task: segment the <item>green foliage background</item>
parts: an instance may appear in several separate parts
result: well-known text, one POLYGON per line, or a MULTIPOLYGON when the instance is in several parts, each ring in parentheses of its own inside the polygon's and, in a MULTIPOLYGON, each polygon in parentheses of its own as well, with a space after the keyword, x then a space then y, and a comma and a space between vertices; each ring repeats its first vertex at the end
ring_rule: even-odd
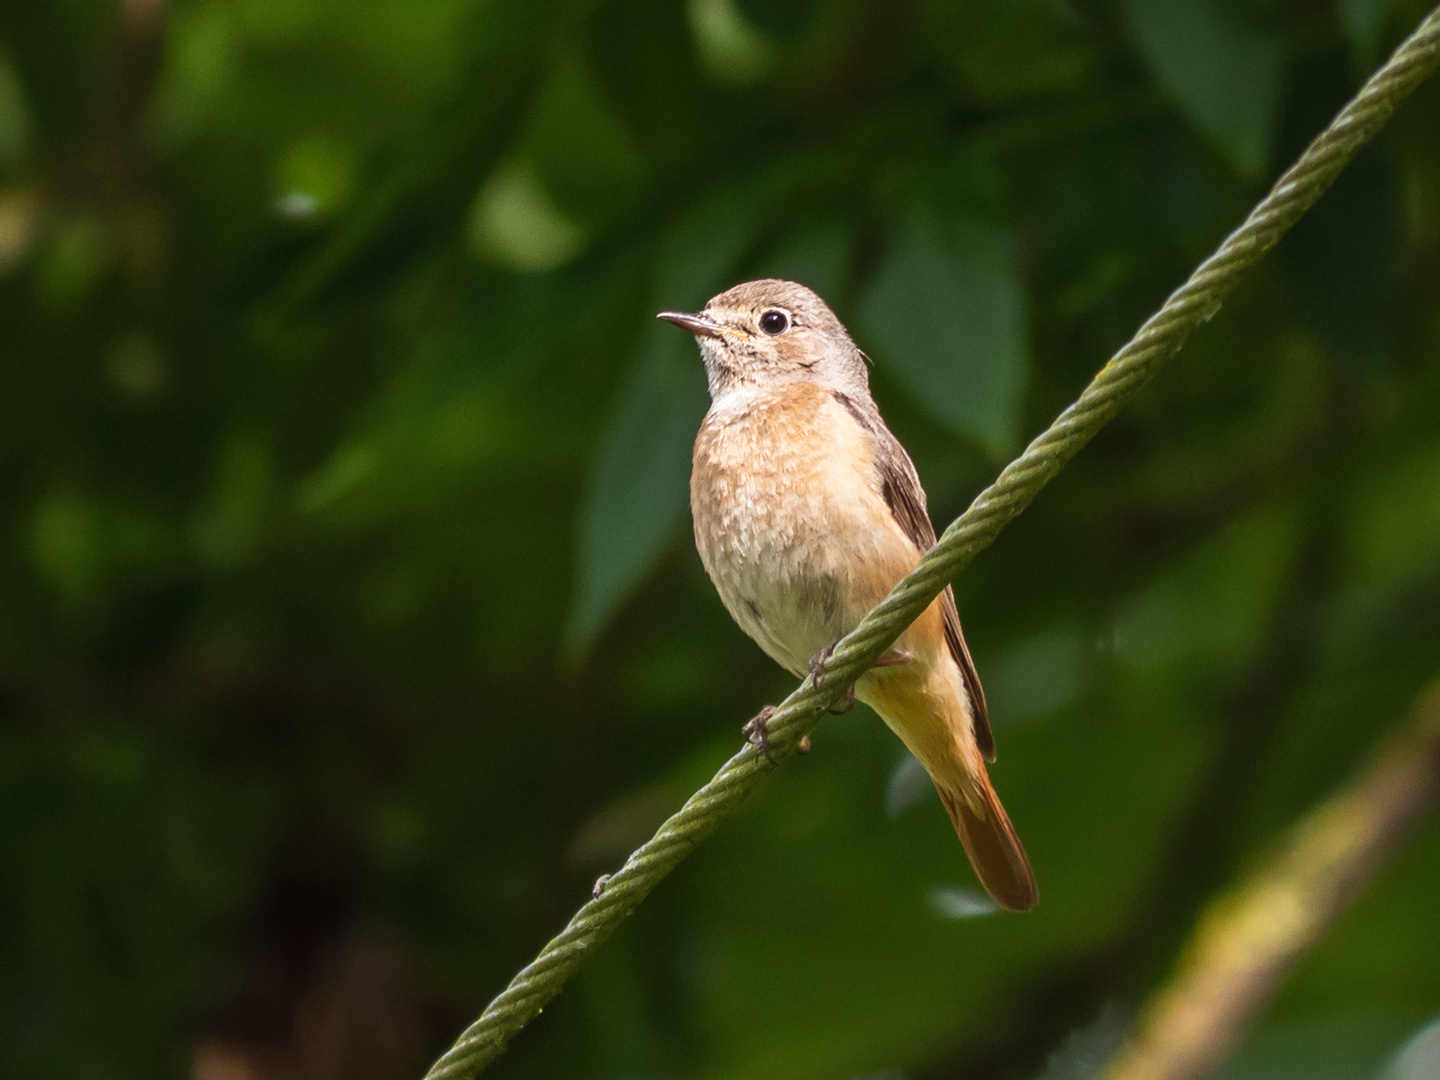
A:
MULTIPOLYGON (((648 832, 738 744, 738 726, 790 682, 729 622, 686 537, 687 448, 706 403, 692 342, 651 317, 766 273, 795 277, 822 291, 873 358, 876 398, 917 461, 937 521, 951 519, 1230 227, 1425 8, 1409 0, 688 0, 126 0, 29 0, 0 7, 0 1075, 219 1078, 217 1062, 249 1062, 250 1076, 413 1077, 648 832)), ((1440 666, 1440 89, 1425 88, 1175 363, 955 585, 1000 743, 995 779, 1036 863, 1043 903, 1024 918, 988 914, 939 805, 891 735, 863 708, 834 720, 658 892, 493 1070, 496 1077, 1086 1077, 1172 959, 1200 906, 1345 777, 1440 666)), ((1435 1076, 1394 1049, 1440 1011, 1440 830, 1431 824, 1288 985, 1225 1076, 1233 1080, 1435 1076)))

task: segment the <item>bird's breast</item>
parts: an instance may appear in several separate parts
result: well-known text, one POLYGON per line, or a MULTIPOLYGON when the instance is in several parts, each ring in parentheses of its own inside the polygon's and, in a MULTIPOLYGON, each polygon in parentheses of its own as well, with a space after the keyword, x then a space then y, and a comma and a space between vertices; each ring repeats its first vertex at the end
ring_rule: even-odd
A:
POLYGON ((691 501, 697 547, 707 571, 732 617, 775 659, 796 674, 804 673, 807 659, 852 628, 869 603, 858 608, 873 590, 860 589, 856 579, 905 555, 895 550, 895 528, 880 491, 873 464, 873 440, 822 387, 801 383, 769 395, 711 409, 696 440, 691 481, 691 501))

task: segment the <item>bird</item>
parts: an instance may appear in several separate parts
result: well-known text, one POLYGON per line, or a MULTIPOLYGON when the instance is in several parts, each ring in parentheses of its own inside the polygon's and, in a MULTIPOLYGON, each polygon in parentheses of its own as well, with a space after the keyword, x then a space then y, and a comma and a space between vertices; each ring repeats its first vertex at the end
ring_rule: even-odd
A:
MULTIPOLYGON (((694 442, 690 490, 695 542, 704 567, 729 615, 769 656, 797 677, 818 676, 836 643, 916 565, 937 539, 915 465, 882 418, 869 389, 868 359, 824 300, 807 286, 778 278, 741 283, 713 297, 699 313, 664 311, 656 316, 693 334, 700 347, 711 403, 694 442)), ((1038 903, 1038 891, 1030 860, 990 780, 986 766, 995 756, 984 693, 964 638, 952 590, 948 585, 849 692, 872 708, 927 770, 979 880, 1001 908, 1023 912, 1038 903)), ((767 707, 743 730, 768 757, 764 726, 774 709, 767 707)))

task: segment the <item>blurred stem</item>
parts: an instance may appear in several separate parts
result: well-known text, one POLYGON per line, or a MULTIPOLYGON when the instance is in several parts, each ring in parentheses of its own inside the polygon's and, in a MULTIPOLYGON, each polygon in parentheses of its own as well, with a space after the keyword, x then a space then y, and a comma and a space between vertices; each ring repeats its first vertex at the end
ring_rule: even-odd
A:
POLYGON ((129 167, 138 171, 143 160, 141 133, 145 112, 161 66, 168 12, 167 0, 121 0, 118 53, 116 68, 105 103, 109 138, 116 144, 115 151, 127 158, 129 167))
POLYGON ((135 281, 150 281, 165 268, 169 258, 169 230, 158 186, 154 182, 144 136, 145 114, 161 68, 168 20, 168 0, 120 0, 116 54, 111 78, 104 84, 104 100, 100 103, 101 125, 90 164, 89 188, 109 207, 112 223, 127 268, 135 281))
POLYGON ((1249 1025, 1296 963, 1329 932, 1440 796, 1440 684, 1428 686, 1399 733, 1390 738, 1356 780, 1303 818, 1272 856, 1242 884, 1212 905, 1202 917, 1175 976, 1150 1000, 1135 1029, 1102 1076, 1104 1080, 1196 1080, 1213 1075, 1237 1047, 1249 1025))

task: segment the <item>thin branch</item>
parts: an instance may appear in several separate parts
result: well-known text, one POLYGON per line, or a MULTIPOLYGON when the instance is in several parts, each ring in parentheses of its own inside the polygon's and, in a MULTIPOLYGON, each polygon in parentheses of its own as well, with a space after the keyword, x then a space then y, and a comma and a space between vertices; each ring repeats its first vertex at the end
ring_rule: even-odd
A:
POLYGON ((1307 815, 1292 831, 1274 856, 1240 886, 1211 905, 1195 931, 1178 972, 1151 1000, 1131 1035, 1103 1074, 1103 1080, 1201 1080, 1214 1074, 1239 1044, 1250 1024, 1292 968, 1351 907, 1387 859, 1440 798, 1440 682, 1422 694, 1402 732, 1387 743, 1355 781, 1307 815))
MULTIPOLYGON (((909 575, 838 644, 818 683, 808 679, 780 705, 769 725, 770 749, 778 762, 791 754, 827 706, 837 701, 971 560, 1013 520, 1201 324, 1213 316, 1244 275, 1322 195, 1397 107, 1440 64, 1440 10, 1438 6, 1368 81, 1244 221, 1112 358, 1076 401, 981 493, 909 575)), ((612 876, 488 1007, 427 1074, 427 1080, 469 1080, 503 1050, 512 1037, 542 1010, 593 949, 607 938, 651 890, 728 815, 775 765, 748 745, 735 755, 612 876)))

